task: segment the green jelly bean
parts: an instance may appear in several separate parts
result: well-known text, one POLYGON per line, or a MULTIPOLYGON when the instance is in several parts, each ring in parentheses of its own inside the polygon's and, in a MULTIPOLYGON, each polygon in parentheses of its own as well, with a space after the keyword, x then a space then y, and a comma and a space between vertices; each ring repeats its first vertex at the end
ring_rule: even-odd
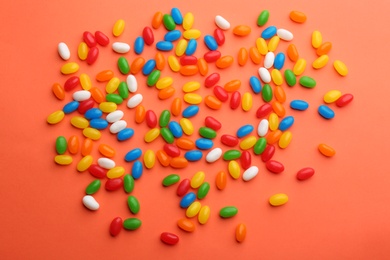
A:
POLYGON ((160 129, 160 133, 163 138, 167 143, 172 144, 174 141, 174 137, 172 133, 168 128, 165 127, 160 129))
POLYGON ((210 128, 206 127, 200 127, 199 129, 199 133, 202 137, 206 138, 211 139, 215 138, 217 135, 216 131, 210 128))
POLYGON ((159 79, 161 74, 162 73, 158 70, 155 70, 151 72, 147 78, 147 85, 150 87, 155 85, 159 79))
POLYGON ((119 85, 118 88, 118 92, 120 96, 124 99, 127 99, 129 96, 129 91, 128 86, 126 82, 122 81, 119 85))
POLYGON ((260 138, 259 138, 255 144, 253 149, 255 154, 258 155, 263 153, 266 147, 267 143, 267 142, 266 138, 262 137, 260 138))
POLYGON ((204 182, 199 188, 197 193, 197 197, 198 199, 202 199, 206 197, 208 193, 210 188, 210 184, 208 182, 204 182))
POLYGON ((56 150, 58 154, 64 154, 66 152, 67 148, 67 141, 65 137, 63 136, 59 136, 58 138, 57 136, 56 143, 56 150))
POLYGON ((316 86, 316 82, 313 78, 306 76, 302 76, 299 80, 300 85, 307 88, 314 88, 316 86))
POLYGON ((118 60, 117 64, 119 69, 121 73, 125 75, 129 73, 130 69, 129 63, 128 62, 126 58, 124 57, 120 57, 118 60))
POLYGON ((140 205, 139 202, 135 196, 130 195, 127 200, 128 206, 130 210, 133 214, 137 214, 138 213, 140 209, 140 205))
POLYGON ((269 12, 268 10, 263 10, 258 17, 257 21, 257 25, 260 26, 262 26, 266 24, 269 18, 270 13, 269 12))
POLYGON ((86 194, 91 195, 95 193, 100 189, 101 185, 101 181, 99 180, 95 180, 93 181, 87 186, 86 190, 86 194))
POLYGON ((134 179, 130 174, 126 174, 124 177, 123 181, 124 185, 124 189, 126 193, 129 193, 133 191, 134 187, 134 179))
POLYGON ((238 213, 238 209, 236 207, 232 206, 227 206, 223 208, 222 208, 219 213, 222 218, 229 218, 234 216, 238 213))
POLYGON ((262 91, 262 97, 265 102, 269 102, 271 101, 273 96, 273 92, 271 86, 268 84, 264 84, 262 91))
POLYGON ((163 19, 163 23, 165 27, 168 31, 171 31, 175 29, 176 25, 174 21, 174 20, 171 15, 167 14, 164 14, 163 19))
POLYGON ((161 114, 160 113, 159 122, 160 127, 166 127, 168 124, 170 120, 170 111, 168 110, 163 110, 161 114))
POLYGON ((120 104, 122 104, 123 100, 123 99, 119 94, 111 93, 106 95, 106 101, 111 102, 112 102, 119 105, 120 104))
POLYGON ((233 160, 237 159, 241 157, 241 151, 232 149, 233 150, 230 150, 226 151, 223 155, 223 159, 226 160, 233 160))
POLYGON ((287 83, 290 87, 294 86, 296 83, 296 77, 292 70, 288 69, 287 68, 284 72, 284 76, 287 83))
POLYGON ((142 224, 141 220, 140 220, 137 218, 128 218, 123 221, 123 227, 128 230, 134 230, 138 229, 141 225, 142 224))
POLYGON ((167 176, 163 179, 162 184, 164 185, 162 186, 168 187, 166 186, 170 186, 180 181, 180 176, 176 174, 171 174, 167 176))

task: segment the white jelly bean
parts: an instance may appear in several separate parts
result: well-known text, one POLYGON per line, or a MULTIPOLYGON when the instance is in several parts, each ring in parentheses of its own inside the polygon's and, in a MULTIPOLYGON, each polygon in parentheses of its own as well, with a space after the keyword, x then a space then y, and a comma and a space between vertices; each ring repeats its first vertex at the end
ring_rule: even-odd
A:
POLYGON ((291 41, 293 38, 293 34, 289 31, 285 29, 278 29, 277 32, 277 36, 279 36, 279 38, 285 41, 291 41))
POLYGON ((133 93, 137 91, 138 87, 137 81, 134 75, 128 75, 126 82, 127 82, 128 88, 131 93, 133 93))
POLYGON ((268 133, 269 123, 267 119, 262 119, 259 123, 257 131, 259 136, 262 137, 263 137, 268 133))
POLYGON ((116 110, 116 111, 109 113, 106 117, 107 122, 112 123, 113 123, 123 118, 124 114, 123 111, 119 110, 116 110))
POLYGON ((226 19, 219 15, 218 14, 215 18, 215 22, 218 27, 223 30, 228 30, 230 28, 230 24, 226 19))
POLYGON ((113 134, 115 134, 119 132, 127 127, 127 122, 123 120, 121 120, 114 122, 110 127, 110 132, 113 134))
POLYGON ((58 45, 58 52, 60 56, 63 60, 68 60, 70 57, 70 51, 68 47, 65 42, 60 42, 58 45))
POLYGON ((126 43, 120 42, 115 42, 112 44, 112 48, 115 52, 120 53, 125 53, 129 52, 130 48, 130 45, 126 43))
POLYGON ((97 160, 98 165, 101 167, 105 169, 110 169, 114 168, 116 164, 115 163, 114 161, 108 158, 102 157, 97 160))
POLYGON ((264 62, 264 67, 267 69, 271 68, 273 66, 275 58, 275 54, 273 52, 269 52, 265 55, 264 62))
POLYGON ((133 96, 128 100, 127 106, 130 108, 134 108, 140 104, 142 102, 143 98, 142 94, 137 94, 133 96))
POLYGON ((249 181, 255 177, 256 177, 256 174, 257 176, 259 170, 257 166, 252 166, 250 167, 246 170, 245 171, 243 174, 243 180, 245 181, 249 181))
POLYGON ((77 91, 73 93, 73 99, 76 101, 82 101, 87 100, 91 97, 91 93, 89 91, 85 90, 79 90, 81 91, 77 91))
POLYGON ((90 195, 87 195, 83 197, 82 201, 85 207, 89 209, 89 210, 93 210, 94 211, 99 209, 99 204, 95 199, 94 197, 90 195))
POLYGON ((261 79, 264 83, 270 83, 271 81, 271 76, 269 72, 266 68, 262 67, 260 67, 258 71, 259 75, 261 79))
POLYGON ((222 155, 222 149, 220 148, 215 148, 213 149, 208 153, 206 157, 206 161, 209 163, 212 163, 218 160, 222 155))

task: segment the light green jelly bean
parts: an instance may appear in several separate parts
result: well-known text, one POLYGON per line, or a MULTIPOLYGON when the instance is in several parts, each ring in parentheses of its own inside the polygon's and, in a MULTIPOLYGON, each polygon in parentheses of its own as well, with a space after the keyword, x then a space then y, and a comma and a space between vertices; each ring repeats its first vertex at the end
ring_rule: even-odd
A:
POLYGON ((106 101, 116 103, 114 104, 118 104, 118 105, 123 103, 123 99, 119 94, 111 93, 106 95, 106 101))
POLYGON ((93 181, 87 186, 86 190, 86 194, 91 195, 95 193, 100 189, 101 185, 101 181, 99 180, 95 180, 93 181))
POLYGON ((130 174, 126 174, 124 177, 124 189, 126 193, 129 193, 133 191, 134 187, 134 179, 130 174))
POLYGON ((257 21, 257 25, 260 26, 262 26, 266 24, 269 18, 270 13, 269 12, 268 10, 263 10, 258 17, 257 21))
POLYGON ((168 128, 165 127, 160 129, 160 134, 167 143, 172 144, 174 141, 174 137, 172 133, 168 128))
POLYGON ((134 230, 138 229, 141 225, 142 224, 141 220, 140 220, 137 218, 128 218, 123 221, 123 227, 128 230, 134 230))
POLYGON ((226 151, 223 155, 223 159, 226 160, 233 160, 237 159, 241 157, 241 151, 233 149, 231 150, 226 151))
POLYGON ((175 29, 176 25, 174 21, 174 20, 171 15, 167 14, 164 14, 163 19, 163 23, 165 27, 168 31, 171 31, 175 29))
POLYGON ((288 85, 289 86, 291 87, 295 85, 296 83, 296 77, 292 70, 288 69, 287 68, 284 72, 284 76, 286 81, 288 85))
POLYGON ((120 57, 118 60, 117 64, 119 69, 121 73, 125 75, 129 73, 130 69, 129 63, 128 62, 126 58, 124 57, 120 57))
POLYGON ((198 190, 197 194, 197 198, 200 199, 202 199, 206 197, 208 193, 210 188, 210 184, 207 182, 203 182, 205 183, 202 183, 198 190))
POLYGON ((265 84, 263 87, 262 91, 261 94, 262 92, 262 97, 265 102, 269 102, 271 101, 273 96, 273 92, 271 86, 269 84, 265 84))
POLYGON ((139 202, 135 196, 130 195, 127 200, 128 206, 130 210, 133 214, 137 214, 138 213, 140 209, 140 205, 139 202))
POLYGON ((314 88, 316 86, 316 82, 313 78, 306 76, 302 76, 299 80, 300 85, 307 88, 314 88))
POLYGON ((170 111, 168 110, 163 110, 161 114, 160 113, 159 122, 160 127, 166 127, 168 124, 170 120, 170 111))
POLYGON ((147 85, 150 87, 154 86, 156 84, 160 77, 161 73, 159 70, 155 70, 151 72, 147 78, 147 85))
POLYGON ((180 181, 180 176, 176 174, 173 174, 166 176, 163 180, 162 182, 163 186, 167 187, 172 185, 180 181))
POLYGON ((129 91, 128 86, 126 82, 122 81, 119 85, 118 90, 119 95, 124 99, 127 99, 129 96, 129 91))
POLYGON ((56 150, 59 155, 60 153, 60 155, 65 153, 67 149, 67 141, 65 137, 63 136, 59 136, 58 138, 57 136, 56 143, 56 150))
POLYGON ((211 139, 215 138, 217 135, 216 131, 210 128, 206 127, 200 127, 199 129, 199 133, 202 137, 206 138, 211 139))
POLYGON ((262 137, 260 138, 259 138, 255 144, 253 149, 255 154, 258 155, 263 153, 266 147, 267 143, 267 142, 266 138, 262 137))
POLYGON ((232 206, 227 206, 223 208, 222 208, 219 213, 222 218, 229 218, 234 216, 238 213, 238 209, 236 207, 232 206))

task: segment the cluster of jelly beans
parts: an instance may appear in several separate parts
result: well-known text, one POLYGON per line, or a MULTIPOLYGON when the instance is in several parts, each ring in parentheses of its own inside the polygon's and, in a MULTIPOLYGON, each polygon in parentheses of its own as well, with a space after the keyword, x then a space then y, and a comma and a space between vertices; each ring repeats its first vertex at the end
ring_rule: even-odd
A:
MULTIPOLYGON (((286 83, 290 88, 298 83, 305 88, 313 88, 317 85, 314 79, 303 74, 307 63, 305 59, 299 56, 297 46, 290 44, 285 52, 276 52, 279 42, 293 40, 293 33, 285 29, 272 26, 264 28, 253 47, 238 49, 237 64, 242 67, 250 60, 259 67, 258 74, 250 77, 249 82, 253 94, 261 96, 264 102, 256 111, 256 117, 260 120, 257 126, 257 136, 251 135, 255 128, 252 124, 242 125, 235 134, 220 134, 220 141, 228 150, 213 146, 222 124, 215 117, 207 116, 204 120, 204 125, 197 129, 200 137, 194 141, 190 137, 196 131, 191 119, 199 113, 199 104, 203 102, 211 110, 219 110, 226 101, 233 111, 241 105, 242 111, 249 112, 253 108, 252 92, 240 93, 241 80, 233 79, 221 86, 217 85, 221 78, 218 72, 209 73, 209 65, 214 64, 220 70, 233 66, 235 59, 232 55, 222 55, 218 48, 225 43, 225 32, 230 30, 230 23, 220 15, 215 16, 216 28, 213 35, 204 35, 203 42, 209 51, 199 58, 194 55, 201 38, 201 32, 193 28, 194 18, 192 13, 182 15, 179 9, 173 8, 170 14, 155 13, 152 20, 152 27, 146 26, 134 42, 134 51, 137 56, 130 64, 125 56, 118 57, 117 64, 119 71, 127 78, 123 81, 110 70, 99 71, 96 75, 96 81, 105 84, 105 93, 98 87, 93 87, 91 78, 85 73, 72 77, 80 68, 77 62, 67 62, 60 68, 63 75, 69 76, 63 85, 56 83, 51 87, 58 100, 64 100, 66 93, 72 92, 73 100, 47 117, 48 124, 58 124, 66 115, 79 112, 69 120, 75 128, 81 129, 84 138, 81 142, 75 134, 67 139, 63 136, 57 137, 55 162, 60 165, 69 165, 74 160, 72 156, 81 150, 82 158, 77 164, 77 171, 82 172, 87 171, 96 179, 88 185, 82 200, 85 207, 92 211, 100 208, 93 196, 101 187, 101 180, 106 178, 105 189, 111 192, 123 188, 126 193, 132 193, 136 180, 142 176, 144 169, 152 169, 157 161, 163 166, 181 169, 204 158, 210 164, 222 158, 227 164, 227 172, 234 179, 252 180, 259 173, 259 168, 252 164, 252 152, 260 156, 266 167, 272 173, 284 172, 284 164, 272 159, 276 150, 275 143, 282 149, 287 148, 292 139, 291 127, 294 123, 294 116, 286 116, 284 105, 287 97, 282 86, 286 83), (101 138, 102 131, 107 128, 121 143, 134 136, 134 129, 124 119, 124 112, 117 108, 126 100, 129 109, 133 112, 136 124, 146 123, 150 129, 144 136, 144 141, 149 144, 161 136, 166 143, 157 151, 134 148, 125 155, 124 162, 132 162, 131 173, 127 174, 125 168, 117 165, 113 158, 116 153, 115 148, 107 144, 99 143, 98 150, 102 156, 95 161, 91 154, 95 142, 101 138), (152 110, 148 110, 142 105, 143 97, 135 75, 141 72, 147 78, 146 85, 157 89, 159 99, 166 100, 175 96, 174 78, 160 76, 167 63, 171 71, 184 76, 201 75, 205 77, 204 88, 212 88, 212 94, 203 97, 195 92, 203 86, 199 81, 190 81, 183 85, 184 96, 173 98, 170 109, 163 110, 159 116, 152 110), (146 61, 141 55, 146 45, 157 47, 155 58, 146 61), (153 31, 163 26, 168 31, 162 40, 155 43, 153 31), (287 56, 294 64, 293 68, 282 71, 287 56), (188 106, 182 110, 183 100, 188 106), (171 116, 180 118, 177 122, 171 116), (73 91, 81 85, 81 90, 73 91)), ((177 222, 179 228, 187 232, 193 232, 196 224, 190 219, 197 216, 199 224, 206 224, 210 215, 210 207, 199 202, 209 193, 210 184, 205 181, 206 175, 203 171, 197 171, 191 179, 180 180, 179 174, 170 174, 163 179, 162 184, 167 187, 177 184, 176 194, 181 198, 179 206, 186 210, 185 217, 177 222)), ((98 30, 95 34, 84 32, 82 41, 78 47, 78 58, 91 66, 99 57, 99 48, 110 44, 110 38, 98 30)), ((323 68, 329 61, 328 54, 332 47, 331 42, 323 42, 320 31, 313 31, 312 36, 312 45, 318 56, 311 65, 316 69, 323 68)), ((135 217, 124 219, 117 217, 112 220, 109 230, 112 236, 117 236, 122 229, 135 230, 141 226, 141 220, 135 217)), ((354 97, 350 94, 343 94, 337 90, 331 90, 324 94, 324 104, 335 103, 339 108, 347 105, 354 97)), ((288 195, 281 193, 270 196, 269 203, 273 206, 280 206, 288 201, 288 195)), ((224 190, 229 175, 222 170, 216 175, 215 182, 217 189, 224 190)), ((135 215, 140 211, 140 203, 135 196, 129 194, 127 202, 131 213, 135 215)), ((114 42, 111 47, 115 53, 124 54, 130 52, 130 44, 123 42, 114 42)), ((304 167, 296 173, 297 180, 306 180, 316 173, 312 167, 304 167)), ((219 212, 220 218, 230 218, 235 216, 239 210, 234 206, 225 206, 219 212)), ((237 25, 231 32, 238 37, 245 37, 251 33, 251 26, 237 25)), ((328 120, 336 115, 328 105, 320 105, 318 109, 319 115, 328 120)), ((176 244, 179 238, 175 233, 163 232, 160 239, 166 244, 176 244)), ((305 100, 292 100, 289 107, 297 111, 305 111, 309 105, 305 100)), ((241 223, 236 226, 236 241, 243 242, 246 235, 246 225, 241 223)), ((116 38, 124 32, 125 20, 119 20, 114 24, 112 33, 116 38)), ((60 43, 57 50, 64 61, 70 59, 70 52, 66 43, 60 43)), ((345 77, 349 71, 343 62, 335 60, 333 64, 336 72, 345 77)), ((297 11, 292 11, 289 18, 296 23, 305 23, 306 15, 297 11)), ((327 144, 317 146, 322 155, 332 157, 336 151, 327 144)), ((265 10, 258 15, 257 26, 262 27, 268 22, 269 12, 265 10)))

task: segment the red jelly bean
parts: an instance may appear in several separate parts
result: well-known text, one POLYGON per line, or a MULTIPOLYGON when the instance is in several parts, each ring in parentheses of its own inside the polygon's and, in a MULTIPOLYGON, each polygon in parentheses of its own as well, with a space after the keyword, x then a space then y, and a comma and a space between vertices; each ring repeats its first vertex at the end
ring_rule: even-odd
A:
POLYGON ((180 197, 184 195, 189 191, 190 187, 190 180, 188 179, 183 179, 179 184, 178 189, 177 187, 177 192, 176 192, 179 197, 180 195, 180 197))
POLYGON ((277 161, 273 160, 270 160, 266 162, 266 168, 270 171, 274 173, 280 173, 284 171, 284 165, 281 163, 277 161))
POLYGON ((182 56, 180 59, 180 63, 182 66, 191 65, 197 65, 198 60, 197 57, 193 56, 182 56))
POLYGON ((80 82, 79 77, 75 76, 73 76, 66 80, 66 82, 64 84, 64 89, 65 91, 69 91, 73 89, 78 86, 80 82))
POLYGON ((153 110, 148 110, 147 112, 146 110, 145 118, 147 125, 151 128, 152 128, 156 127, 157 123, 157 117, 153 110))
POLYGON ((99 50, 96 46, 89 49, 88 54, 86 60, 89 65, 92 65, 97 59, 99 54, 99 50))
POLYGON ((102 46, 106 46, 108 45, 110 41, 108 37, 104 33, 100 31, 96 31, 95 34, 95 38, 97 43, 102 46))
POLYGON ((105 189, 108 191, 114 191, 120 189, 123 185, 123 180, 119 178, 114 178, 116 179, 108 179, 105 184, 105 189))
POLYGON ((273 156, 275 152, 275 146, 271 145, 267 145, 267 147, 266 147, 261 155, 261 158, 263 162, 266 162, 270 160, 273 156))
POLYGON ((163 232, 160 237, 162 242, 164 242, 166 244, 170 245, 174 245, 178 243, 179 239, 180 238, 176 235, 172 233, 167 232, 163 232))
POLYGON ((354 98, 352 94, 346 94, 342 95, 336 102, 336 105, 339 107, 343 107, 350 103, 353 99, 354 98))
POLYGON ((92 164, 88 169, 89 173, 96 178, 102 179, 100 178, 105 178, 107 173, 107 170, 103 168, 96 164, 92 164))
POLYGON ((85 114, 86 111, 90 109, 94 106, 95 102, 91 97, 90 99, 86 100, 80 102, 79 105, 78 109, 77 109, 80 114, 85 114))
POLYGON ((142 37, 143 38, 146 45, 152 45, 154 41, 154 35, 152 29, 150 27, 146 26, 143 30, 142 37))
POLYGON ((205 119, 205 126, 210 128, 216 131, 218 131, 222 126, 222 124, 216 119, 210 116, 207 116, 205 119))
POLYGON ((209 63, 217 61, 221 56, 221 53, 218 51, 209 51, 204 54, 204 59, 209 63))
POLYGON ((249 151, 247 150, 246 150, 242 152, 240 159, 242 168, 245 170, 249 168, 251 165, 251 155, 249 151))
POLYGON ((122 229, 123 222, 122 218, 118 217, 117 217, 113 219, 110 225, 109 231, 111 235, 115 237, 116 236, 119 234, 122 229))
POLYGON ((230 108, 234 110, 235 109, 237 109, 240 105, 241 100, 241 96, 240 92, 236 91, 232 94, 230 101, 230 108))
POLYGON ((172 144, 165 144, 163 148, 167 155, 171 156, 172 157, 176 157, 180 156, 180 150, 176 145, 172 144))
POLYGON ((214 37, 216 41, 219 46, 223 45, 225 41, 225 37, 224 32, 220 29, 218 28, 214 30, 214 37))
POLYGON ((310 167, 305 167, 307 168, 302 168, 302 169, 298 171, 296 176, 298 180, 305 180, 313 176, 315 172, 315 170, 314 169, 310 167))
POLYGON ((256 117, 259 118, 261 118, 267 116, 272 110, 272 105, 268 103, 264 103, 266 104, 261 105, 258 109, 256 113, 256 117))
POLYGON ((220 74, 218 73, 214 73, 210 74, 205 80, 205 83, 204 83, 207 88, 209 88, 215 85, 220 79, 220 74))
POLYGON ((91 32, 85 31, 83 34, 83 38, 84 42, 88 45, 88 47, 92 48, 92 47, 96 46, 96 41, 94 36, 91 32))
POLYGON ((214 87, 213 92, 214 94, 220 101, 225 102, 229 99, 229 98, 228 94, 226 90, 220 86, 219 87, 218 85, 214 87))
POLYGON ((239 140, 236 136, 225 134, 221 136, 221 142, 225 145, 230 146, 228 147, 233 147, 237 145, 239 141, 239 140))

